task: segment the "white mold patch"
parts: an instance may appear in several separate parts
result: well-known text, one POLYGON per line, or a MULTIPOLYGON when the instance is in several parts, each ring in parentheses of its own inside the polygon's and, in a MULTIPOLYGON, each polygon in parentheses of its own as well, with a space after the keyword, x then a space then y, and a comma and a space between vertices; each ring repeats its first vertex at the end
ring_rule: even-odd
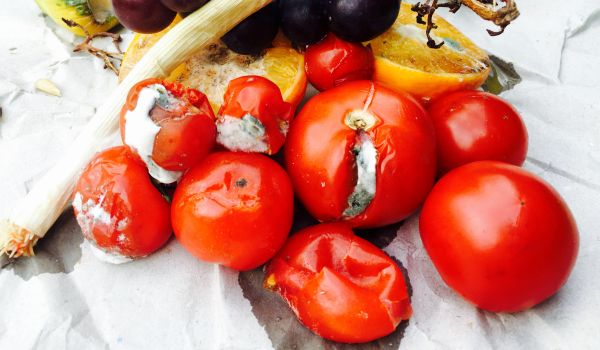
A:
POLYGON ((77 192, 75 195, 73 202, 73 206, 77 212, 76 218, 85 237, 93 237, 93 228, 99 224, 105 225, 110 227, 114 225, 116 220, 102 207, 104 197, 103 195, 97 203, 90 199, 84 202, 81 193, 77 192))
POLYGON ((265 153, 269 151, 269 147, 267 139, 265 127, 260 121, 247 113, 244 117, 240 118, 225 115, 221 117, 217 123, 217 142, 231 151, 256 152, 265 153))
POLYGON ((94 244, 90 243, 89 245, 92 252, 95 257, 99 260, 106 263, 113 264, 122 264, 133 261, 135 259, 113 252, 109 252, 95 246, 94 244))
POLYGON ((149 114, 156 104, 166 108, 177 102, 173 98, 162 85, 155 84, 147 87, 140 91, 135 109, 127 112, 125 116, 125 143, 136 150, 139 155, 146 164, 152 177, 162 183, 169 184, 178 181, 182 175, 182 172, 165 170, 153 161, 152 156, 156 136, 161 128, 153 122, 149 114))
POLYGON ((372 141, 366 133, 361 131, 357 135, 357 141, 353 149, 353 152, 355 156, 357 173, 357 182, 355 187, 348 199, 348 206, 343 213, 344 218, 349 219, 357 216, 364 212, 374 198, 376 191, 376 178, 377 156, 377 151, 372 141))

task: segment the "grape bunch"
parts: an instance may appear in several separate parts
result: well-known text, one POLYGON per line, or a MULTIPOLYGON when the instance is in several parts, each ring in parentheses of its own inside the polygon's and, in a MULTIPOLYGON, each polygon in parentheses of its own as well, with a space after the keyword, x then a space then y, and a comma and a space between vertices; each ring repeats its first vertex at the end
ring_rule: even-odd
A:
POLYGON ((392 26, 398 15, 400 8, 400 0, 280 0, 268 6, 243 22, 226 35, 223 40, 233 51, 243 54, 251 53, 255 54, 269 47, 278 30, 276 23, 280 25, 282 31, 296 47, 302 48, 320 41, 330 31, 346 41, 353 42, 362 42, 370 40, 380 35, 392 26))
MULTIPOLYGON (((303 48, 324 38, 329 31, 348 42, 363 42, 375 38, 392 26, 398 15, 400 7, 400 0, 276 0, 241 22, 221 39, 232 50, 241 54, 258 54, 265 49, 270 47, 280 28, 296 47, 303 48)), ((134 31, 142 33, 153 33, 164 29, 171 23, 177 13, 187 14, 203 6, 209 0, 112 0, 116 15, 124 26, 134 31)))
POLYGON ((116 16, 121 24, 127 28, 139 33, 156 33, 168 27, 176 16, 177 12, 182 13, 188 13, 196 10, 208 2, 210 0, 111 0, 116 16))

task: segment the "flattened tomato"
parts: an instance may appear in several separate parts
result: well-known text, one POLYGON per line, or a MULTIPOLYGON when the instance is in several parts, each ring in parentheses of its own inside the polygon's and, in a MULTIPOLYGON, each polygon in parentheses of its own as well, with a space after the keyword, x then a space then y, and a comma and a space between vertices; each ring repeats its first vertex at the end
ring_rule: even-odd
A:
POLYGON ((374 71, 374 59, 373 54, 369 48, 365 47, 360 43, 351 43, 338 38, 332 32, 321 41, 308 47, 305 55, 307 76, 312 85, 320 91, 328 90, 334 87, 350 81, 371 79, 374 71))
POLYGON ((443 174, 454 168, 471 162, 483 160, 497 160, 520 166, 525 161, 528 145, 528 137, 526 128, 519 114, 512 106, 502 99, 486 92, 478 91, 462 91, 449 94, 435 100, 429 108, 429 113, 435 126, 438 152, 438 171, 443 174))
POLYGON ((293 194, 290 181, 284 170, 274 161, 264 155, 227 152, 212 153, 207 158, 184 175, 175 192, 172 208, 173 227, 177 238, 188 251, 201 260, 217 263, 239 270, 247 270, 255 268, 269 260, 284 243, 292 224, 293 214, 293 194))
POLYGON ((534 306, 554 294, 566 281, 575 263, 579 241, 577 227, 567 206, 556 191, 539 178, 516 166, 493 161, 483 161, 469 164, 450 172, 439 181, 424 204, 420 220, 421 237, 428 253, 445 282, 466 299, 482 309, 498 312, 516 312, 534 306))
POLYGON ((315 96, 307 103, 292 124, 285 149, 285 162, 297 194, 309 212, 320 221, 344 220, 355 227, 377 227, 400 221, 415 211, 425 198, 434 183, 436 170, 435 139, 433 127, 424 109, 410 95, 397 93, 368 81, 348 83, 315 96))
POLYGON ((117 263, 151 254, 165 244, 171 235, 170 214, 170 207, 168 202, 152 184, 148 175, 147 168, 138 156, 134 154, 124 145, 103 151, 94 158, 85 169, 77 183, 73 203, 76 218, 86 239, 103 254, 108 261, 117 263))
POLYGON ((183 172, 207 156, 215 144, 216 134, 215 118, 211 107, 206 96, 197 90, 184 88, 180 83, 171 83, 156 79, 147 79, 136 84, 130 91, 126 103, 122 109, 120 121, 121 137, 124 143, 136 151, 149 168, 151 175, 161 182, 169 183, 175 181, 180 176, 168 172, 183 172))
POLYGON ((293 116, 294 108, 291 104, 284 101, 277 85, 265 78, 258 76, 245 76, 232 80, 229 84, 224 97, 224 103, 218 114, 217 125, 218 133, 217 142, 231 151, 252 152, 271 154, 277 153, 283 145, 287 135, 289 124, 293 116))
POLYGON ((397 265, 382 251, 367 241, 355 236, 349 226, 342 223, 315 225, 292 235, 284 247, 268 265, 266 271, 265 287, 276 291, 281 295, 304 325, 322 337, 335 341, 349 343, 367 342, 384 336, 394 331, 401 321, 410 318, 412 311, 403 276, 397 265))

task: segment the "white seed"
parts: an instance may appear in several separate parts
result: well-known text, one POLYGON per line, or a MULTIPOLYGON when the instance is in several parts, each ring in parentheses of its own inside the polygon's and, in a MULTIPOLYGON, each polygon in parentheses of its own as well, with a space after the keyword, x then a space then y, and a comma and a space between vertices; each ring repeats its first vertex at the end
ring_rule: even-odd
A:
POLYGON ((35 88, 40 91, 55 96, 61 96, 61 92, 57 86, 51 81, 47 79, 40 79, 35 82, 35 88))

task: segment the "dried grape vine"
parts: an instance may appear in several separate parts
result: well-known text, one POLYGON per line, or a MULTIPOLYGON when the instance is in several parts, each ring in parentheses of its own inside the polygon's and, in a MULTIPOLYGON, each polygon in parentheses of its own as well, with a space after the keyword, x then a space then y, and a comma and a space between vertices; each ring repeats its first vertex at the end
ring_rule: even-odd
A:
POLYGON ((445 42, 436 43, 430 32, 438 27, 433 20, 433 15, 438 8, 444 7, 448 8, 451 13, 455 13, 464 5, 468 7, 480 17, 485 20, 492 22, 501 29, 497 31, 487 30, 490 35, 494 36, 502 34, 507 26, 519 16, 519 12, 515 0, 448 0, 444 1, 434 0, 426 0, 423 3, 419 2, 413 5, 411 10, 417 14, 416 19, 417 23, 427 25, 426 31, 428 48, 440 48, 445 42), (504 3, 503 7, 498 4, 500 1, 504 3), (423 17, 427 17, 426 22, 423 17))

